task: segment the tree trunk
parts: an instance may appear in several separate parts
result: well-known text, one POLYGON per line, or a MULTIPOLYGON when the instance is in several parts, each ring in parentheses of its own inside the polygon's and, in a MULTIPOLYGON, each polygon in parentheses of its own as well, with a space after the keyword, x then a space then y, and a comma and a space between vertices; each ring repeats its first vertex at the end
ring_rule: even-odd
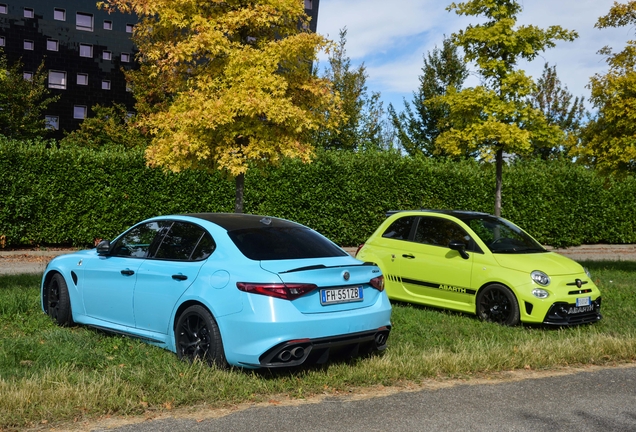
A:
POLYGON ((503 156, 503 149, 500 148, 496 154, 496 184, 495 197, 494 216, 501 216, 502 194, 502 178, 503 156))
POLYGON ((235 213, 243 213, 244 207, 244 174, 240 174, 235 177, 235 213))

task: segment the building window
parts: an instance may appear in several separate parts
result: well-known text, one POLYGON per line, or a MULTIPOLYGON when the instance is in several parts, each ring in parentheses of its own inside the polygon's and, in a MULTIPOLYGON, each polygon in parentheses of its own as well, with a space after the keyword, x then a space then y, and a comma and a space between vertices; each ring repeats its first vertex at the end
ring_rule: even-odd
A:
POLYGON ((132 33, 133 31, 134 25, 132 24, 126 24, 126 32, 128 33, 132 33))
POLYGON ((45 118, 45 124, 46 129, 57 130, 59 130, 59 118, 58 116, 54 116, 46 115, 45 118))
POLYGON ((102 83, 102 90, 110 90, 111 88, 111 82, 108 80, 103 80, 102 83))
POLYGON ((93 31, 93 14, 80 13, 79 11, 76 15, 76 29, 86 31, 93 31))
POLYGON ((23 14, 25 18, 34 18, 34 10, 31 8, 24 8, 23 10, 23 14))
POLYGON ((88 85, 88 74, 80 73, 78 73, 77 76, 77 85, 88 85))
POLYGON ((86 118, 87 108, 86 106, 76 105, 75 105, 73 109, 73 117, 76 119, 84 119, 86 118))
POLYGON ((31 40, 24 40, 23 46, 24 50, 33 50, 34 48, 34 42, 31 40))
POLYGON ((7 4, 0 4, 0 13, 3 14, 7 14, 8 12, 8 8, 7 4))
POLYGON ((93 56, 93 49, 92 45, 86 44, 80 44, 80 48, 79 53, 80 57, 87 57, 92 58, 93 56))
POLYGON ((49 40, 51 39, 47 40, 47 50, 52 51, 58 51, 59 45, 58 41, 56 40, 49 40))
POLYGON ((103 51, 102 56, 103 60, 111 60, 112 58, 112 52, 110 51, 103 51))
POLYGON ((312 8, 312 0, 304 0, 305 9, 307 10, 311 10, 312 8))
POLYGON ((105 20, 103 23, 103 29, 108 30, 112 30, 113 26, 113 25, 112 21, 108 20, 105 20))
POLYGON ((28 71, 24 71, 23 74, 23 78, 28 81, 31 81, 33 78, 33 72, 28 71))
POLYGON ((56 8, 54 8, 54 20, 66 21, 66 13, 64 9, 56 8))
POLYGON ((128 63, 126 62, 130 62, 130 54, 128 53, 122 53, 121 56, 121 62, 128 63))
POLYGON ((48 83, 48 87, 51 88, 62 89, 66 89, 66 72, 60 71, 49 71, 48 83))
POLYGON ((0 46, 3 47, 5 46, 5 38, 4 36, 0 36, 0 46))

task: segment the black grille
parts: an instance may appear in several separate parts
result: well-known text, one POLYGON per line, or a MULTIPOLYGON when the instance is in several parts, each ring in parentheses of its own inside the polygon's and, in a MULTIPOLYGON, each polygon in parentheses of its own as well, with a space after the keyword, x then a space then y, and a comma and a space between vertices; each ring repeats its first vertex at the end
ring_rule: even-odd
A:
POLYGON ((603 317, 600 313, 601 305, 601 298, 599 297, 591 303, 591 310, 585 310, 581 312, 570 312, 577 309, 576 304, 570 304, 563 302, 558 302, 552 305, 544 320, 544 324, 555 325, 576 325, 597 322, 603 317))

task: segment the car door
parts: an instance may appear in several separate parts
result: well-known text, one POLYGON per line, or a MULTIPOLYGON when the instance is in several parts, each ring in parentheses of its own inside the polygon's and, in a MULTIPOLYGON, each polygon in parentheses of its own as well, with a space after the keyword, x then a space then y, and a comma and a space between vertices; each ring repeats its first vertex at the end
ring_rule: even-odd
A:
POLYGON ((95 260, 86 260, 84 267, 83 299, 86 315, 90 317, 124 326, 134 327, 135 323, 133 307, 133 296, 139 268, 149 254, 152 245, 156 244, 156 238, 161 236, 166 223, 161 221, 154 221, 135 226, 121 236, 111 247, 109 254, 99 257, 95 260))
POLYGON ((403 287, 411 295, 420 299, 422 303, 448 308, 466 310, 473 306, 476 292, 471 286, 471 277, 473 265, 473 254, 469 254, 468 259, 463 258, 458 251, 449 248, 449 242, 454 241, 462 241, 469 245, 470 238, 463 228, 458 225, 455 221, 440 217, 419 217, 412 241, 403 242, 398 258, 403 287))
POLYGON ((197 277, 201 267, 214 250, 216 246, 210 234, 204 229, 196 224, 180 221, 174 221, 158 246, 153 256, 141 263, 137 273, 137 283, 134 291, 133 306, 135 318, 135 325, 138 329, 167 334, 171 315, 180 298, 197 277))

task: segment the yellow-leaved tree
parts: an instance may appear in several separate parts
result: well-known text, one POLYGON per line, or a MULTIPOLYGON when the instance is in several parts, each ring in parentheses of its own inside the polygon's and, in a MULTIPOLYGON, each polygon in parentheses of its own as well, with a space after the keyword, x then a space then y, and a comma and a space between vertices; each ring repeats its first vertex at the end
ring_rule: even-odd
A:
POLYGON ((136 98, 140 125, 151 134, 152 140, 145 153, 149 166, 160 166, 173 171, 188 169, 221 170, 236 179, 235 212, 243 212, 243 188, 244 176, 249 167, 261 164, 276 163, 286 157, 309 161, 313 151, 310 141, 312 132, 322 128, 336 128, 341 120, 340 98, 328 80, 311 75, 311 66, 320 51, 329 49, 331 43, 322 36, 310 31, 302 0, 108 0, 103 6, 108 10, 136 14, 140 19, 133 32, 133 41, 137 44, 140 69, 128 74, 136 98))

